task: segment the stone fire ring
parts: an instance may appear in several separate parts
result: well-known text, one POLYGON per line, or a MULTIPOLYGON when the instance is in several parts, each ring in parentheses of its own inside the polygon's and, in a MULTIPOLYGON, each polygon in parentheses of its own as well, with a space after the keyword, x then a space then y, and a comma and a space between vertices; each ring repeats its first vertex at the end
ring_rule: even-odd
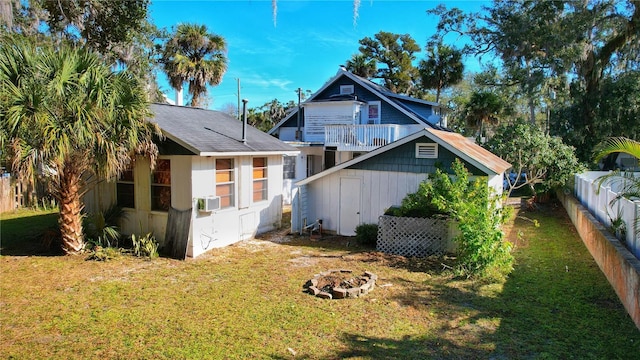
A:
POLYGON ((306 283, 304 287, 306 288, 308 293, 321 298, 330 299, 357 298, 366 294, 374 289, 376 281, 378 277, 377 275, 366 270, 363 275, 356 278, 361 285, 360 286, 347 288, 343 287, 334 287, 329 290, 327 289, 320 289, 318 286, 322 278, 327 276, 338 275, 343 276, 352 273, 352 270, 329 270, 316 275, 306 283))

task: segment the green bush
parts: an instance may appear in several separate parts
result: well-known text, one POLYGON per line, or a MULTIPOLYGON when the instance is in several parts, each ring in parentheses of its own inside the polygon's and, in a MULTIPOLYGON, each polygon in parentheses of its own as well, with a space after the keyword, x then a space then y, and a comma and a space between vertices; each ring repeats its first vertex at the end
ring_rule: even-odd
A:
POLYGON ((115 205, 113 205, 106 209, 93 214, 88 214, 84 219, 83 230, 89 246, 110 247, 118 248, 121 235, 119 231, 118 224, 122 219, 126 217, 126 214, 122 208, 115 205))
POLYGON ((457 222, 461 234, 454 239, 457 245, 458 259, 457 270, 459 274, 468 277, 480 277, 498 279, 505 278, 512 270, 513 258, 511 254, 511 244, 504 240, 504 235, 500 226, 505 223, 508 217, 508 210, 499 206, 500 202, 496 197, 492 195, 484 179, 477 179, 473 183, 468 180, 468 171, 460 161, 456 160, 452 165, 455 181, 447 174, 439 170, 429 176, 429 180, 422 183, 416 193, 410 194, 403 200, 401 209, 434 209, 433 214, 445 214, 457 222))
POLYGON ((158 244, 155 238, 152 233, 148 233, 143 236, 136 236, 134 233, 131 238, 133 245, 133 255, 140 257, 147 257, 151 259, 158 257, 158 244))
POLYGON ((360 224, 355 228, 356 235, 356 239, 359 244, 373 246, 375 247, 377 242, 378 226, 377 224, 360 224))

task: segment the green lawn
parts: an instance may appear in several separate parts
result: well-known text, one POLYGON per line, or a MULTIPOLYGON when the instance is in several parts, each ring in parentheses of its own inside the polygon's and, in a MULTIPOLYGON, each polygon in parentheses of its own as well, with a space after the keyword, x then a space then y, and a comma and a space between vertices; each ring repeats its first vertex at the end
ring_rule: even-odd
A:
MULTIPOLYGON (((278 244, 270 237, 215 250, 195 260, 181 261, 162 258, 151 261, 125 256, 106 262, 85 261, 83 257, 6 255, 0 256, 0 358, 33 359, 55 358, 60 359, 113 358, 126 359, 344 359, 467 359, 637 359, 640 352, 640 334, 576 234, 561 207, 549 207, 537 212, 520 212, 506 231, 516 246, 516 269, 504 284, 486 284, 455 278, 443 267, 441 259, 409 259, 386 255, 355 246, 350 238, 332 238, 318 241, 296 238, 278 244), (318 272, 335 268, 378 273, 378 288, 361 299, 325 301, 302 292, 304 283, 318 272)), ((2 242, 13 243, 21 239, 6 239, 7 218, 2 217, 2 242)), ((25 217, 23 225, 16 228, 35 230, 34 217, 25 217)))

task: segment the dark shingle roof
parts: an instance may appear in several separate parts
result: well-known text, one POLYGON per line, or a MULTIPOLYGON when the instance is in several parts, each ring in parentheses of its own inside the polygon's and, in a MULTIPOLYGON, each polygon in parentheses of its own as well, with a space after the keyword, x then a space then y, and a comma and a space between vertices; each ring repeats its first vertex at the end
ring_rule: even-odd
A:
POLYGON ((165 136, 198 155, 210 155, 218 153, 280 153, 297 152, 297 149, 251 126, 247 126, 246 143, 242 143, 242 122, 223 112, 203 109, 162 104, 151 104, 151 110, 154 116, 149 120, 159 125, 165 136))

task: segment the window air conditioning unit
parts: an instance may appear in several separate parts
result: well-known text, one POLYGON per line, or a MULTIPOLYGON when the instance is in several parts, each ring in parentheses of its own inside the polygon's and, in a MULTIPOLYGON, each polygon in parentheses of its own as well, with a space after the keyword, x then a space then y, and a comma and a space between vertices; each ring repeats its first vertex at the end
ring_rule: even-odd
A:
POLYGON ((202 212, 210 212, 221 209, 220 208, 220 198, 216 196, 208 196, 208 197, 196 199, 198 200, 198 210, 202 212))

